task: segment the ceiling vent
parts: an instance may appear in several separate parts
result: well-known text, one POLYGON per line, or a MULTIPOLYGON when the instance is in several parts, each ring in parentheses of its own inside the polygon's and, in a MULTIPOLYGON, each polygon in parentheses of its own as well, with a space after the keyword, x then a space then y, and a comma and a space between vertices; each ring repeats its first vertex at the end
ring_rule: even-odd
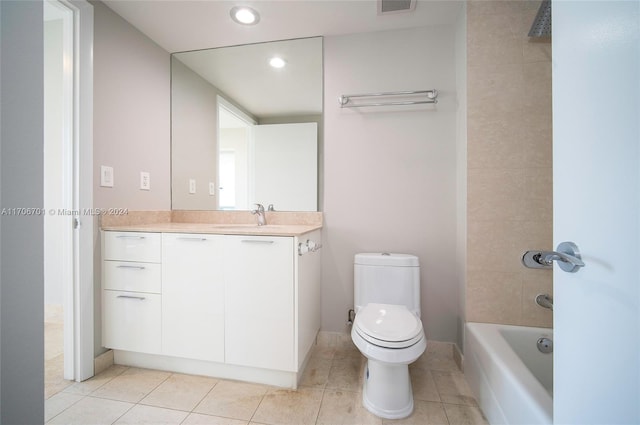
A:
POLYGON ((378 15, 406 12, 414 10, 416 6, 416 0, 377 0, 377 9, 378 15))

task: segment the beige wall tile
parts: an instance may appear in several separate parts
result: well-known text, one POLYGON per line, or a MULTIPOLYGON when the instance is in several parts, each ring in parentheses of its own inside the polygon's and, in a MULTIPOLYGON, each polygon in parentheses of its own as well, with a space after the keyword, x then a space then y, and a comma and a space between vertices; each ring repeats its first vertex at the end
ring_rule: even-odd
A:
POLYGON ((510 220, 515 221, 546 221, 552 219, 552 211, 548 208, 551 202, 551 193, 549 188, 552 184, 551 170, 534 168, 524 169, 505 168, 501 169, 468 169, 468 212, 475 220, 492 221, 510 220))
POLYGON ((520 324, 521 320, 522 283, 518 272, 504 272, 474 271, 467 274, 467 322, 473 322, 515 324, 520 324))
POLYGON ((505 14, 510 15, 519 15, 527 7, 526 3, 532 3, 524 1, 484 0, 472 0, 467 3, 468 18, 474 18, 483 15, 505 14))
POLYGON ((523 270, 521 258, 525 251, 533 249, 550 249, 552 244, 552 230, 550 221, 473 221, 469 220, 468 227, 468 271, 480 271, 519 272, 523 270))
POLYGON ((534 326, 552 322, 549 312, 536 311, 525 299, 541 286, 552 291, 550 279, 533 283, 521 263, 522 252, 531 249, 552 249, 552 167, 551 48, 549 41, 530 40, 527 35, 541 1, 475 1, 467 2, 467 84, 468 98, 467 129, 467 285, 465 297, 466 320, 529 325, 534 326))
POLYGON ((551 62, 552 57, 552 53, 551 42, 548 40, 531 39, 523 42, 523 58, 525 63, 538 62, 551 62))

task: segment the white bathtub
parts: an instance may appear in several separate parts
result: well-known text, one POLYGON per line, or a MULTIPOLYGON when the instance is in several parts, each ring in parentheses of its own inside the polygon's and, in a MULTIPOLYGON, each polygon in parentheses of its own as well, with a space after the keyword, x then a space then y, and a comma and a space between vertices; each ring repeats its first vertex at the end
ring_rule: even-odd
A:
POLYGON ((482 410, 490 424, 553 424, 553 353, 541 353, 537 348, 537 342, 540 337, 553 338, 553 329, 477 323, 467 323, 465 331, 464 360, 464 372, 468 382, 482 410))

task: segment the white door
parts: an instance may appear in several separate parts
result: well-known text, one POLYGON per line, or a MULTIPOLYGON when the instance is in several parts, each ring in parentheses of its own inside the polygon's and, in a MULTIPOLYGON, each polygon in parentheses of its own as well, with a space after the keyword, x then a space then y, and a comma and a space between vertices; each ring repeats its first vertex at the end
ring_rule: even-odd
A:
POLYGON ((51 17, 62 22, 62 40, 48 53, 63 56, 48 63, 55 65, 58 61, 61 69, 53 71, 56 66, 45 68, 45 78, 57 82, 45 81, 49 99, 55 91, 55 101, 47 102, 45 114, 48 132, 45 138, 45 188, 44 207, 46 280, 58 275, 64 314, 64 379, 85 380, 93 376, 94 366, 93 321, 93 268, 94 218, 91 214, 93 182, 93 142, 92 138, 93 94, 93 6, 85 0, 51 0, 46 6, 57 12, 51 17))
POLYGON ((554 422, 560 424, 640 424, 640 112, 640 1, 634 0, 617 2, 554 1, 553 8, 554 244, 572 240, 578 245, 586 266, 574 273, 565 272, 554 266, 554 422))
POLYGON ((260 203, 266 206, 272 203, 277 211, 317 211, 317 123, 295 123, 293 124, 281 124, 259 125, 253 127, 254 174, 252 203, 260 203))

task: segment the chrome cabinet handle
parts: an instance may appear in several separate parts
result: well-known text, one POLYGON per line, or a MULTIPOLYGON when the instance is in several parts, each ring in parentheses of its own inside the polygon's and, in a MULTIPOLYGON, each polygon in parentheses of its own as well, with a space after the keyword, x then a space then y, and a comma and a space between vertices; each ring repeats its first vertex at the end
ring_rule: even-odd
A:
POLYGON ((207 239, 208 238, 198 237, 178 237, 177 240, 192 241, 206 241, 207 239))
POLYGON ((117 268, 126 269, 144 270, 145 268, 146 267, 142 266, 124 265, 118 265, 117 268))
POLYGON ((129 299, 133 299, 142 301, 146 299, 145 297, 136 296, 122 295, 118 295, 117 298, 129 299))
POLYGON ((117 235, 116 238, 125 239, 146 239, 146 236, 132 235, 117 235))

